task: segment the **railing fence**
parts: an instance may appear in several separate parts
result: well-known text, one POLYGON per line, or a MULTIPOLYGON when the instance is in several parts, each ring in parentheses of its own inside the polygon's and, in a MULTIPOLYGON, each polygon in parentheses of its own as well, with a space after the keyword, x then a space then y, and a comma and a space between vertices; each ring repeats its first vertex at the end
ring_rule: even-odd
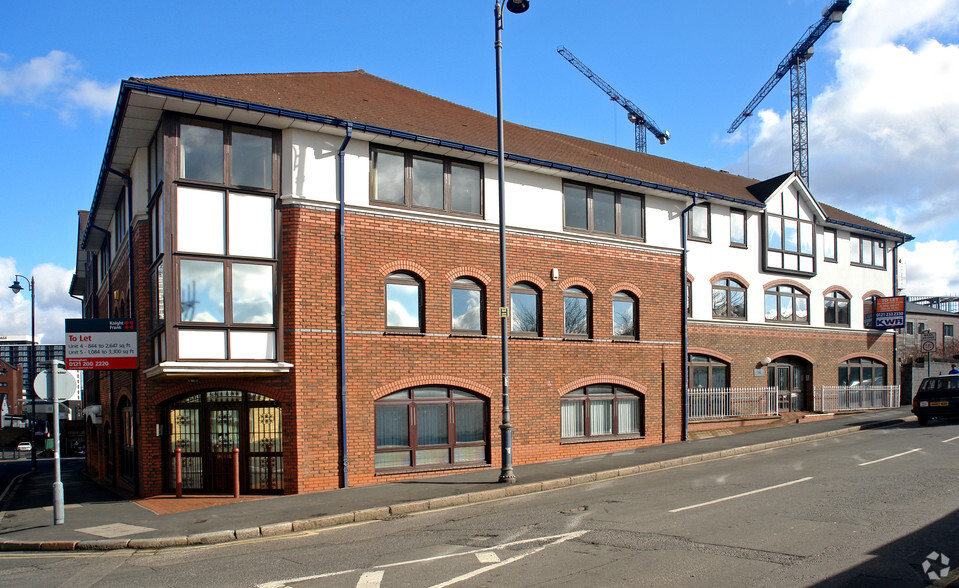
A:
POLYGON ((696 421, 761 416, 774 416, 779 414, 778 403, 778 392, 776 388, 767 387, 763 388, 697 388, 688 390, 688 417, 690 421, 696 421))
POLYGON ((854 387, 834 386, 820 386, 814 388, 814 411, 819 412, 834 412, 890 408, 899 407, 900 387, 896 386, 858 386, 854 387))

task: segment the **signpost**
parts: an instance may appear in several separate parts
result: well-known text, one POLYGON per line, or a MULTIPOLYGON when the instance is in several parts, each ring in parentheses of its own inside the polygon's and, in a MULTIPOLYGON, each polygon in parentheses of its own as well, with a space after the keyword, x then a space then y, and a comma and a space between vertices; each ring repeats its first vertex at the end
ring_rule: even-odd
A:
POLYGON ((920 338, 920 351, 927 353, 927 357, 926 361, 927 365, 927 377, 931 376, 931 353, 936 349, 937 333, 928 330, 921 333, 920 338))
POLYGON ((34 391, 45 393, 46 399, 52 403, 53 411, 54 445, 54 482, 53 487, 54 509, 54 525, 64 524, 64 506, 63 487, 60 474, 60 453, 59 416, 60 402, 67 400, 75 393, 77 384, 76 380, 72 374, 60 368, 62 363, 58 360, 50 360, 50 370, 41 372, 36 377, 34 381, 34 391))
POLYGON ((136 324, 133 319, 65 319, 66 338, 65 355, 67 369, 80 370, 137 370, 137 337, 136 324))

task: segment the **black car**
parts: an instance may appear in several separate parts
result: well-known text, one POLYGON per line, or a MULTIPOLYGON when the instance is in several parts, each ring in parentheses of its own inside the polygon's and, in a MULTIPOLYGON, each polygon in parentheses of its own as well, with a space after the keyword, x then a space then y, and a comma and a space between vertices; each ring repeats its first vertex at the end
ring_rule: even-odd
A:
POLYGON ((917 417, 920 426, 926 426, 931 418, 940 418, 959 417, 959 375, 948 375, 924 378, 921 383, 918 391, 913 400, 912 411, 917 417))

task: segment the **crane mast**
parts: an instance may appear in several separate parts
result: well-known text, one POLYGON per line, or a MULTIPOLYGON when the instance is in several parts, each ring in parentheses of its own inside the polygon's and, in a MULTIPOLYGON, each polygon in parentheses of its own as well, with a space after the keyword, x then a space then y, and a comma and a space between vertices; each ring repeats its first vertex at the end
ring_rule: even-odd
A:
POLYGON ((852 2, 848 0, 835 0, 823 10, 821 20, 811 26, 780 63, 773 74, 728 129, 728 133, 733 133, 747 117, 751 116, 754 110, 787 73, 790 77, 792 156, 793 170, 797 172, 807 186, 809 185, 808 162, 808 138, 806 72, 806 61, 813 55, 813 45, 825 32, 831 24, 840 22, 843 14, 852 2))
POLYGON ((571 53, 564 46, 560 46, 556 51, 565 58, 578 70, 600 88, 613 100, 626 110, 629 121, 635 125, 635 150, 642 153, 646 153, 646 134, 647 130, 657 138, 664 145, 670 137, 669 133, 659 128, 657 124, 632 102, 624 97, 571 53))

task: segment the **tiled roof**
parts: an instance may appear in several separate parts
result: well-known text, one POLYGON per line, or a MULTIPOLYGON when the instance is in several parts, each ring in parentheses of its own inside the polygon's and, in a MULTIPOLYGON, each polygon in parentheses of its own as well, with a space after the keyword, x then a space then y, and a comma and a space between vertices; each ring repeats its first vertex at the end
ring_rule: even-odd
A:
MULTIPOLYGON (((496 118, 480 112, 357 70, 348 72, 213 75, 205 76, 176 76, 130 80, 146 84, 360 123, 492 150, 497 148, 496 118)), ((644 181, 701 193, 713 193, 760 205, 765 202, 764 186, 776 181, 783 182, 788 174, 762 182, 754 179, 561 134, 506 122, 504 131, 506 151, 512 154, 644 181)), ((898 232, 831 207, 823 206, 831 218, 887 232, 898 232)))

